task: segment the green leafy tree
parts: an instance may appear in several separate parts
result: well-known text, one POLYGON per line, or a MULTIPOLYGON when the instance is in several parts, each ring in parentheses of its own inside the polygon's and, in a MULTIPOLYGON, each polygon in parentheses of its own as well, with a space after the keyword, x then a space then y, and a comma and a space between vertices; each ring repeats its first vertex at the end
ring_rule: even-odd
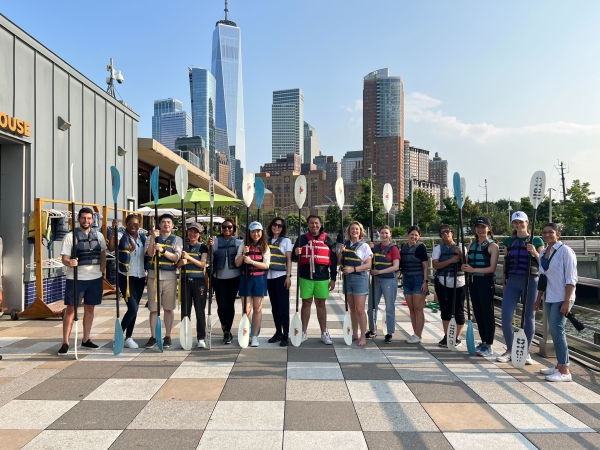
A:
POLYGON ((578 180, 574 180, 571 187, 567 191, 567 199, 564 203, 564 229, 563 234, 577 236, 583 235, 586 230, 586 216, 584 210, 589 209, 592 202, 591 198, 595 193, 590 190, 590 183, 578 180))
POLYGON ((443 198, 444 209, 440 210, 438 214, 440 221, 440 225, 445 224, 450 225, 455 231, 458 227, 458 207, 456 198, 453 197, 443 198))
POLYGON ((484 215, 480 204, 473 201, 467 196, 463 204, 463 209, 462 213, 463 219, 463 226, 465 229, 465 233, 473 233, 473 225, 476 219, 477 218, 484 215))
MULTIPOLYGON (((436 200, 433 195, 421 189, 418 189, 413 191, 414 199, 413 208, 414 224, 425 230, 437 219, 438 215, 436 200)), ((401 218, 402 224, 410 224, 411 214, 411 197, 410 195, 403 201, 403 208, 401 218)))
MULTIPOLYGON (((351 215, 353 219, 361 223, 366 230, 370 226, 371 222, 370 200, 371 190, 369 178, 364 178, 357 183, 361 186, 361 192, 356 195, 354 203, 351 210, 351 215)), ((378 191, 376 179, 373 180, 373 185, 375 193, 373 196, 373 217, 374 226, 378 227, 382 226, 386 223, 385 219, 383 203, 381 197, 376 192, 378 191)))
POLYGON ((596 198, 595 202, 584 205, 583 211, 586 218, 584 225, 585 227, 585 235, 596 235, 600 234, 600 198, 596 198))
MULTIPOLYGON (((339 232, 340 226, 340 208, 336 205, 332 205, 328 207, 325 216, 325 221, 324 225, 325 229, 329 232, 339 232)), ((344 228, 346 228, 352 220, 352 218, 346 214, 345 214, 343 218, 344 228)))
MULTIPOLYGON (((299 224, 298 215, 297 213, 295 214, 290 214, 287 216, 288 232, 291 230, 295 230, 296 234, 298 229, 299 224)), ((300 217, 300 223, 302 228, 306 228, 307 224, 307 222, 306 218, 302 214, 300 217)))

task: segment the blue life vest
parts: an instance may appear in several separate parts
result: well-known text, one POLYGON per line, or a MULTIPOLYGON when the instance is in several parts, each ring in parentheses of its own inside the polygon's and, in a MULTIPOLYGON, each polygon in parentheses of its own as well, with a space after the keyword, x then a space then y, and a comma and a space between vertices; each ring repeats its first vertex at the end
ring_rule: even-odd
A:
POLYGON ((400 265, 403 276, 411 276, 422 275, 423 273, 422 261, 415 256, 416 251, 419 246, 424 245, 421 241, 409 248, 408 243, 404 243, 400 250, 401 256, 400 265))
MULTIPOLYGON (((437 269, 436 274, 439 276, 448 276, 455 277, 464 275, 463 271, 458 269, 461 263, 452 263, 440 269, 437 269)), ((449 247, 443 241, 440 245, 441 252, 438 261, 443 262, 453 258, 453 257, 457 256, 455 249, 458 246, 455 244, 449 247)))
MULTIPOLYGON (((357 255, 357 251, 362 245, 366 245, 364 241, 360 240, 353 244, 349 240, 344 243, 345 249, 344 248, 343 262, 346 267, 357 267, 363 264, 362 259, 357 255)), ((348 275, 357 274, 359 272, 352 272, 348 275)))
POLYGON ((91 230, 87 234, 79 228, 77 228, 77 245, 75 246, 76 254, 78 261, 78 265, 82 266, 89 265, 100 265, 100 257, 102 249, 98 239, 97 231, 91 230))
POLYGON ((228 257, 228 265, 229 269, 236 269, 235 261, 237 253, 237 240, 235 236, 233 236, 227 241, 221 236, 217 236, 218 247, 214 254, 214 266, 216 270, 220 270, 224 269, 226 257, 228 257))
POLYGON ((281 250, 280 246, 282 241, 283 241, 284 237, 279 237, 276 241, 269 245, 270 250, 271 254, 271 258, 269 268, 270 270, 279 271, 286 271, 287 265, 287 258, 285 254, 281 250))
MULTIPOLYGON (((374 248, 374 270, 383 270, 391 267, 394 264, 388 260, 386 256, 389 251, 396 245, 392 243, 382 249, 382 243, 377 243, 374 248)), ((394 278, 396 275, 394 271, 389 273, 381 274, 377 275, 377 277, 384 278, 394 278)))
MULTIPOLYGON (((476 242, 472 243, 469 249, 469 263, 472 267, 480 269, 490 267, 491 261, 491 256, 489 252, 489 244, 495 242, 491 239, 488 239, 481 244, 479 244, 476 242)), ((494 273, 483 274, 479 273, 473 273, 473 276, 494 276, 494 273)))
MULTIPOLYGON (((187 262, 185 266, 187 278, 204 278, 205 276, 204 269, 202 269, 191 262, 187 262)), ((188 250, 186 250, 188 256, 188 260, 191 258, 197 260, 201 260, 201 254, 200 252, 202 243, 200 241, 193 246, 188 246, 188 250)))
MULTIPOLYGON (((526 240, 522 241, 515 236, 512 236, 510 245, 507 256, 505 259, 506 269, 507 274, 527 275, 528 261, 531 261, 531 275, 537 275, 539 271, 539 264, 536 258, 528 253, 526 247, 526 240)), ((533 237, 530 242, 533 243, 533 237)))
MULTIPOLYGON (((128 273, 130 269, 131 251, 132 247, 137 245, 137 242, 131 243, 133 239, 125 232, 119 241, 119 271, 124 273, 128 273)), ((142 244, 142 248, 141 252, 145 248, 146 236, 140 233, 139 236, 142 244)), ((150 258, 146 254, 144 257, 144 265, 147 265, 150 258)))
MULTIPOLYGON (((158 259, 159 270, 169 270, 176 271, 176 263, 166 258, 165 253, 168 252, 174 253, 174 248, 176 241, 176 235, 169 235, 166 239, 159 235, 155 242, 163 246, 164 254, 162 251, 158 259)), ((154 270, 154 264, 157 252, 155 256, 149 259, 146 265, 146 269, 150 270, 154 270)))

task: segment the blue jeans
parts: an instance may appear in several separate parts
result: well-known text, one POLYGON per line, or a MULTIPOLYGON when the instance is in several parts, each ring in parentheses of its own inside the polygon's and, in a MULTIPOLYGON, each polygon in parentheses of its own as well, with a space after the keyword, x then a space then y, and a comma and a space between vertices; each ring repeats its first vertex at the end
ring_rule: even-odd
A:
MULTIPOLYGON (((512 345, 514 336, 513 317, 515 310, 525 286, 526 275, 520 275, 510 274, 505 286, 502 303, 502 325, 503 335, 506 343, 507 351, 512 351, 512 345)), ((535 312, 533 308, 536 298, 537 292, 538 276, 530 276, 525 312, 524 330, 528 341, 528 352, 531 345, 535 330, 535 312)))
MULTIPOLYGON (((395 276, 392 278, 382 278, 375 275, 374 281, 375 320, 377 319, 378 311, 378 306, 383 295, 386 307, 387 334, 393 334, 395 327, 395 304, 397 293, 397 280, 395 276)), ((367 311, 370 330, 374 332, 373 305, 369 301, 367 311)))
POLYGON ((559 366, 569 366, 569 362, 568 349, 565 331, 566 316, 561 313, 560 309, 563 304, 562 302, 557 302, 549 303, 547 301, 544 305, 548 319, 549 330, 553 340, 556 353, 557 362, 559 366))
MULTIPOLYGON (((127 311, 121 321, 122 328, 126 333, 126 338, 132 337, 138 311, 140 301, 142 297, 146 283, 145 278, 130 276, 129 279, 129 284, 130 298, 126 301, 127 311)), ((126 294, 127 280, 125 275, 119 273, 119 288, 124 298, 126 294)))

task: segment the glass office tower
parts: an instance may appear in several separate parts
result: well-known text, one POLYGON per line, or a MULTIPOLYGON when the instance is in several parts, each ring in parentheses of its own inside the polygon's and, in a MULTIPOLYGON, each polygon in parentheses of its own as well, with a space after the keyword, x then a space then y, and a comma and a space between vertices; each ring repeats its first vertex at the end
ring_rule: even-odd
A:
POLYGON ((216 81, 213 75, 206 69, 195 67, 188 68, 189 75, 193 135, 202 137, 206 147, 209 151, 209 159, 210 173, 215 173, 215 152, 216 148, 215 125, 216 97, 216 81))
POLYGON ((306 163, 313 162, 304 160, 304 99, 302 89, 295 89, 280 90, 273 92, 272 114, 272 162, 276 162, 277 159, 285 158, 290 153, 298 154, 302 162, 306 163))
POLYGON ((181 101, 171 98, 166 99, 154 100, 154 114, 152 118, 152 138, 160 142, 160 133, 161 125, 160 118, 163 113, 170 113, 183 111, 183 106, 181 101))

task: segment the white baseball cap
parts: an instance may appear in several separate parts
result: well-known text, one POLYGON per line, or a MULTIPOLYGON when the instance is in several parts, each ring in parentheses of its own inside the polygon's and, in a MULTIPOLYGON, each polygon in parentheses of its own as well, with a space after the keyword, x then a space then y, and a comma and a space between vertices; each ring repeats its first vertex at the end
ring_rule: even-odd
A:
POLYGON ((512 222, 516 220, 525 221, 523 222, 528 221, 528 217, 527 214, 522 211, 517 211, 512 214, 511 221, 512 222))
POLYGON ((254 221, 249 226, 249 231, 262 230, 263 230, 262 224, 260 222, 254 221))

